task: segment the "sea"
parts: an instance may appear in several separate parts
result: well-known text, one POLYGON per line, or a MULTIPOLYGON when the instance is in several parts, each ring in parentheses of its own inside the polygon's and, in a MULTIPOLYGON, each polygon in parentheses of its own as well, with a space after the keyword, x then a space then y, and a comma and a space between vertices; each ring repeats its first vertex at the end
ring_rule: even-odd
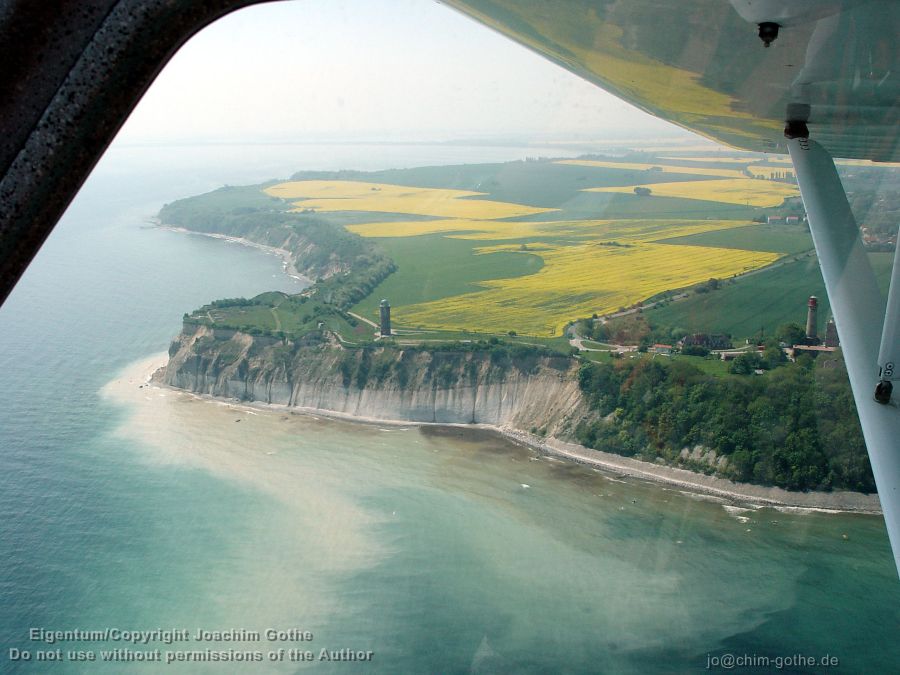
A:
POLYGON ((618 477, 542 456, 497 436, 467 429, 363 424, 210 400, 144 385, 180 328, 182 315, 213 299, 302 289, 277 257, 238 244, 159 229, 151 221, 163 203, 222 186, 255 183, 303 169, 367 169, 520 159, 530 155, 576 155, 580 149, 416 144, 114 146, 108 151, 0 312, 0 673, 478 673, 895 672, 900 660, 900 587, 881 516, 737 507, 674 488, 618 477))

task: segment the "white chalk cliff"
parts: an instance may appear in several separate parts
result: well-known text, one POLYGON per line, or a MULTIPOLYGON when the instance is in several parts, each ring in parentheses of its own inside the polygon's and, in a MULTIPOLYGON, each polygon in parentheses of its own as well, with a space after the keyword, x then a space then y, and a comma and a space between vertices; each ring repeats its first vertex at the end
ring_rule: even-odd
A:
POLYGON ((168 385, 201 394, 335 412, 366 418, 441 423, 481 423, 541 432, 565 438, 586 409, 578 385, 575 362, 567 357, 526 354, 510 356, 503 349, 480 351, 441 351, 374 346, 368 349, 345 350, 332 341, 283 344, 281 340, 200 326, 188 325, 171 345, 168 366, 157 376, 168 385))

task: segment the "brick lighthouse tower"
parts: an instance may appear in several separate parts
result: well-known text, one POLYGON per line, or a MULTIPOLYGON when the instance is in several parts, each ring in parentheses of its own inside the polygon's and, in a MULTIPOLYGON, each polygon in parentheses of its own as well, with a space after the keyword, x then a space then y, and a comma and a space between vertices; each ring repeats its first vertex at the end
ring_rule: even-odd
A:
POLYGON ((806 326, 806 339, 809 344, 814 344, 818 343, 817 332, 817 313, 818 301, 816 296, 810 296, 808 302, 808 310, 806 326))
POLYGON ((387 299, 383 299, 380 303, 379 309, 380 311, 380 333, 382 337, 391 335, 390 305, 387 299))

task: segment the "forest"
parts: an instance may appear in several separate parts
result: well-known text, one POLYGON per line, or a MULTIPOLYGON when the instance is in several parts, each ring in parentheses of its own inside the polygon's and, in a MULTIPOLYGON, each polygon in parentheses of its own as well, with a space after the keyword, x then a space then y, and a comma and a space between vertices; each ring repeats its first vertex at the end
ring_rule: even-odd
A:
POLYGON ((659 359, 623 360, 611 363, 585 363, 579 371, 579 384, 595 415, 576 428, 577 441, 586 446, 648 461, 660 458, 669 463, 746 482, 798 490, 846 489, 873 493, 875 487, 843 360, 838 354, 813 360, 805 356, 774 369, 765 376, 712 376, 681 360, 665 362, 659 359), (692 450, 702 445, 701 461, 692 450))

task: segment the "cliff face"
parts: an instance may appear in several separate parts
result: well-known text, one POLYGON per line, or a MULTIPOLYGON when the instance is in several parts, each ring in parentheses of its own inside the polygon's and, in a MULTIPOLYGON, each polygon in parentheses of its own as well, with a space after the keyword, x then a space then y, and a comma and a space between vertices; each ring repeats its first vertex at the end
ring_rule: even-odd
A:
POLYGON ((368 418, 441 423, 486 423, 570 438, 575 423, 586 410, 579 389, 574 361, 565 357, 528 355, 510 358, 506 353, 406 350, 395 347, 376 347, 366 350, 345 350, 333 343, 284 344, 276 339, 188 325, 171 345, 169 365, 158 376, 168 385, 201 394, 330 411, 368 418))
POLYGON ((284 250, 290 255, 295 269, 302 275, 312 280, 329 278, 333 276, 348 273, 354 262, 353 256, 342 257, 338 251, 331 249, 331 241, 322 241, 323 237, 317 238, 307 231, 281 226, 259 226, 242 228, 238 231, 242 238, 251 242, 284 250))

